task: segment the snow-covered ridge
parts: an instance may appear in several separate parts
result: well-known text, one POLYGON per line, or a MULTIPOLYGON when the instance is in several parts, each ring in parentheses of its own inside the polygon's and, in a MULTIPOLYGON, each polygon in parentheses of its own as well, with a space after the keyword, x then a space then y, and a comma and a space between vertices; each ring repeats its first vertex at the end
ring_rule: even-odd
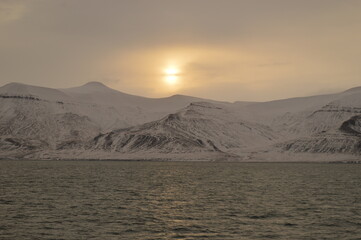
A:
POLYGON ((35 98, 43 100, 54 101, 63 101, 72 98, 65 93, 59 90, 50 88, 40 87, 34 86, 18 83, 9 83, 0 88, 0 95, 3 96, 9 96, 30 97, 35 98))
POLYGON ((226 154, 232 154, 236 151, 248 148, 271 143, 277 139, 278 135, 269 128, 258 124, 249 123, 240 119, 235 115, 218 105, 202 102, 200 103, 192 103, 187 107, 177 113, 171 114, 157 121, 152 122, 126 129, 118 130, 103 134, 95 138, 91 148, 98 150, 106 150, 115 152, 126 153, 148 152, 157 153, 183 153, 218 152, 226 154))
POLYGON ((185 106, 194 101, 199 101, 203 99, 178 95, 166 98, 147 98, 126 94, 110 88, 101 83, 95 82, 91 82, 82 86, 73 88, 63 89, 55 89, 33 86, 17 83, 10 83, 0 88, 0 98, 11 100, 36 100, 49 102, 55 112, 70 112, 82 116, 87 116, 104 131, 135 125, 158 119, 185 106), (50 103, 55 103, 62 104, 62 106, 55 106, 50 103))
POLYGON ((271 152, 347 154, 361 154, 361 133, 361 87, 355 88, 336 94, 323 95, 266 102, 243 102, 227 103, 187 96, 177 95, 165 98, 149 98, 127 94, 110 88, 99 82, 91 82, 82 86, 64 89, 56 89, 33 86, 17 83, 10 83, 0 88, 0 156, 41 157, 71 158, 70 154, 76 152, 81 156, 89 158, 96 153, 97 159, 110 155, 114 158, 142 158, 147 157, 166 158, 180 156, 196 157, 201 155, 209 157, 214 156, 218 158, 239 157, 243 159, 255 159, 257 154, 271 152))

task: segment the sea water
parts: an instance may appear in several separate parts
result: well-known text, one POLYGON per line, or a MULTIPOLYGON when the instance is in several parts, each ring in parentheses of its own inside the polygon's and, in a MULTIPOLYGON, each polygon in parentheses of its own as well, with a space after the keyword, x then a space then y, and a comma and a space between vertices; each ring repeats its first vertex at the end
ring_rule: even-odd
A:
POLYGON ((353 164, 254 163, 178 162, 160 162, 84 161, 27 161, 0 161, 0 239, 179 239, 361 239, 361 165, 353 164))

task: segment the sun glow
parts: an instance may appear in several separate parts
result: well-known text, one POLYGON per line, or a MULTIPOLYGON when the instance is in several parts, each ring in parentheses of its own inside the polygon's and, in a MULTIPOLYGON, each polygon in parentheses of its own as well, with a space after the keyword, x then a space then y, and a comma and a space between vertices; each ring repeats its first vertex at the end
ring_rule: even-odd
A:
POLYGON ((166 76, 165 79, 168 84, 173 85, 177 83, 178 81, 178 76, 172 75, 168 75, 170 76, 166 76))
POLYGON ((165 73, 164 80, 165 82, 170 85, 174 85, 178 83, 179 81, 179 76, 180 70, 178 68, 174 67, 169 67, 165 69, 164 70, 164 75, 165 73))
POLYGON ((179 73, 179 69, 178 69, 174 67, 168 67, 170 68, 166 68, 164 71, 165 74, 168 75, 175 75, 179 73))

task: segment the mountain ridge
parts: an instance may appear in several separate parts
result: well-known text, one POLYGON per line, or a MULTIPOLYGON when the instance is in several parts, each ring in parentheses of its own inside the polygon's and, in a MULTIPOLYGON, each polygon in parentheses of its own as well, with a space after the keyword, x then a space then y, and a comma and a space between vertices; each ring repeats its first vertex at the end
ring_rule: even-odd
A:
POLYGON ((330 154, 344 158, 361 155, 360 133, 361 97, 361 86, 338 93, 277 100, 266 102, 222 102, 182 95, 175 95, 164 98, 148 98, 127 94, 111 88, 99 82, 90 82, 78 87, 63 89, 55 89, 16 83, 10 83, 0 87, 0 157, 71 158, 103 158, 110 157, 116 159, 197 159, 202 158, 230 159, 256 161, 269 157, 278 159, 282 156, 306 154, 330 154))

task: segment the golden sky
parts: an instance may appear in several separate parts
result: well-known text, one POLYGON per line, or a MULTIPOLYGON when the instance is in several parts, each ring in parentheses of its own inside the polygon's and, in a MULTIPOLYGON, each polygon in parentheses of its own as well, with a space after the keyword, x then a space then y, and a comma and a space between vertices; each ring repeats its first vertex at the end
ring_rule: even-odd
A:
POLYGON ((243 100, 262 101, 283 98, 341 91, 361 84, 361 1, 355 0, 171 0, 61 0, 54 1, 42 0, 0 0, 0 85, 15 82, 59 88, 78 86, 90 81, 100 81, 120 91, 150 97, 161 97, 177 94, 182 94, 227 101, 243 100))

